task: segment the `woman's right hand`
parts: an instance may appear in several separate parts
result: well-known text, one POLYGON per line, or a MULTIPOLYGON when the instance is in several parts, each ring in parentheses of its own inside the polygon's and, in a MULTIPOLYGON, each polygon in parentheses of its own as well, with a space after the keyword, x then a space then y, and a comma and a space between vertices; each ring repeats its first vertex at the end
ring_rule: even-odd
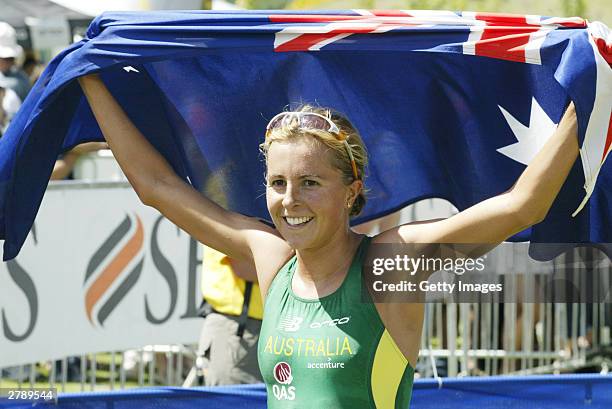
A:
POLYGON ((258 273, 262 293, 265 294, 268 284, 282 265, 292 255, 292 250, 274 229, 253 218, 225 210, 201 194, 176 174, 168 162, 149 142, 132 122, 112 95, 98 75, 92 74, 78 79, 102 132, 117 161, 143 203, 154 207, 170 220, 200 242, 221 252, 236 260, 240 260, 254 265, 258 272, 265 272, 264 276, 258 273))

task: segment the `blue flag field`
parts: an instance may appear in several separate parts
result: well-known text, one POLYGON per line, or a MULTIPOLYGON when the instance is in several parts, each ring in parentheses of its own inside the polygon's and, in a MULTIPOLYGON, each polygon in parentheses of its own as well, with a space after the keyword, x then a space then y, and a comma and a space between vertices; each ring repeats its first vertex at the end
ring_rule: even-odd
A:
POLYGON ((578 114, 581 155, 546 220, 512 239, 542 242, 612 242, 612 164, 604 161, 611 148, 612 60, 612 35, 605 25, 580 19, 477 13, 348 10, 344 11, 290 11, 105 13, 93 21, 84 40, 66 49, 50 63, 0 142, 0 239, 4 239, 4 260, 17 256, 36 215, 57 155, 82 142, 103 139, 76 79, 83 74, 98 72, 139 129, 166 157, 178 173, 196 188, 227 208, 268 220, 263 187, 264 164, 258 150, 267 122, 290 104, 309 103, 329 106, 347 115, 363 136, 371 157, 365 185, 371 192, 364 212, 354 224, 381 217, 418 200, 433 197, 447 199, 461 210, 510 188, 558 123, 569 100, 574 101, 578 114))

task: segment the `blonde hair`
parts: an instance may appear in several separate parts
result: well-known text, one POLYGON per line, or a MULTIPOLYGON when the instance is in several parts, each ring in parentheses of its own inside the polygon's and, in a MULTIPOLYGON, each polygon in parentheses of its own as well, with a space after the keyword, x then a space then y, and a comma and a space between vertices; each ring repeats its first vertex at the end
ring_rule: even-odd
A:
MULTIPOLYGON (((346 145, 343 141, 338 139, 336 135, 327 131, 317 129, 301 128, 298 123, 294 122, 272 129, 262 144, 260 144, 260 149, 267 161, 267 153, 272 143, 276 141, 291 141, 306 136, 312 137, 330 149, 332 156, 332 165, 341 172, 344 184, 348 186, 355 180, 353 169, 346 145)), ((329 108, 321 107, 306 104, 290 110, 294 112, 315 113, 330 119, 339 129, 344 136, 353 156, 357 170, 358 179, 363 182, 368 159, 366 149, 362 139, 356 129, 345 116, 329 108)), ((366 203, 366 190, 364 186, 353 203, 349 215, 354 216, 359 215, 366 203)))

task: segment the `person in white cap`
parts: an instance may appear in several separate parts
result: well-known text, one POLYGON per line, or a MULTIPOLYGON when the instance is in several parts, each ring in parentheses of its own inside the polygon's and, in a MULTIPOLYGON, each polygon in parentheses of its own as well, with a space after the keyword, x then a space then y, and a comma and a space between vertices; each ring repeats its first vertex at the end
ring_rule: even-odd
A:
POLYGON ((8 127, 8 125, 20 107, 21 103, 20 99, 17 95, 12 89, 8 88, 4 88, 0 85, 0 137, 2 136, 8 127))
POLYGON ((0 87, 11 89, 19 96, 22 102, 27 95, 30 89, 30 85, 29 80, 26 74, 16 66, 16 59, 22 55, 23 51, 22 47, 17 44, 15 30, 12 26, 5 22, 0 22, 0 87))

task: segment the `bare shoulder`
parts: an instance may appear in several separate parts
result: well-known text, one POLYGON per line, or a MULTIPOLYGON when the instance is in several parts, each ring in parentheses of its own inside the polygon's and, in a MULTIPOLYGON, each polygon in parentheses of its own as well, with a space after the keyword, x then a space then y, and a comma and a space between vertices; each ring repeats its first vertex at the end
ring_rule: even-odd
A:
POLYGON ((278 233, 274 228, 268 226, 268 229, 255 229, 248 232, 250 246, 257 274, 262 297, 267 293, 268 289, 278 272, 284 265, 294 254, 293 250, 278 233))

